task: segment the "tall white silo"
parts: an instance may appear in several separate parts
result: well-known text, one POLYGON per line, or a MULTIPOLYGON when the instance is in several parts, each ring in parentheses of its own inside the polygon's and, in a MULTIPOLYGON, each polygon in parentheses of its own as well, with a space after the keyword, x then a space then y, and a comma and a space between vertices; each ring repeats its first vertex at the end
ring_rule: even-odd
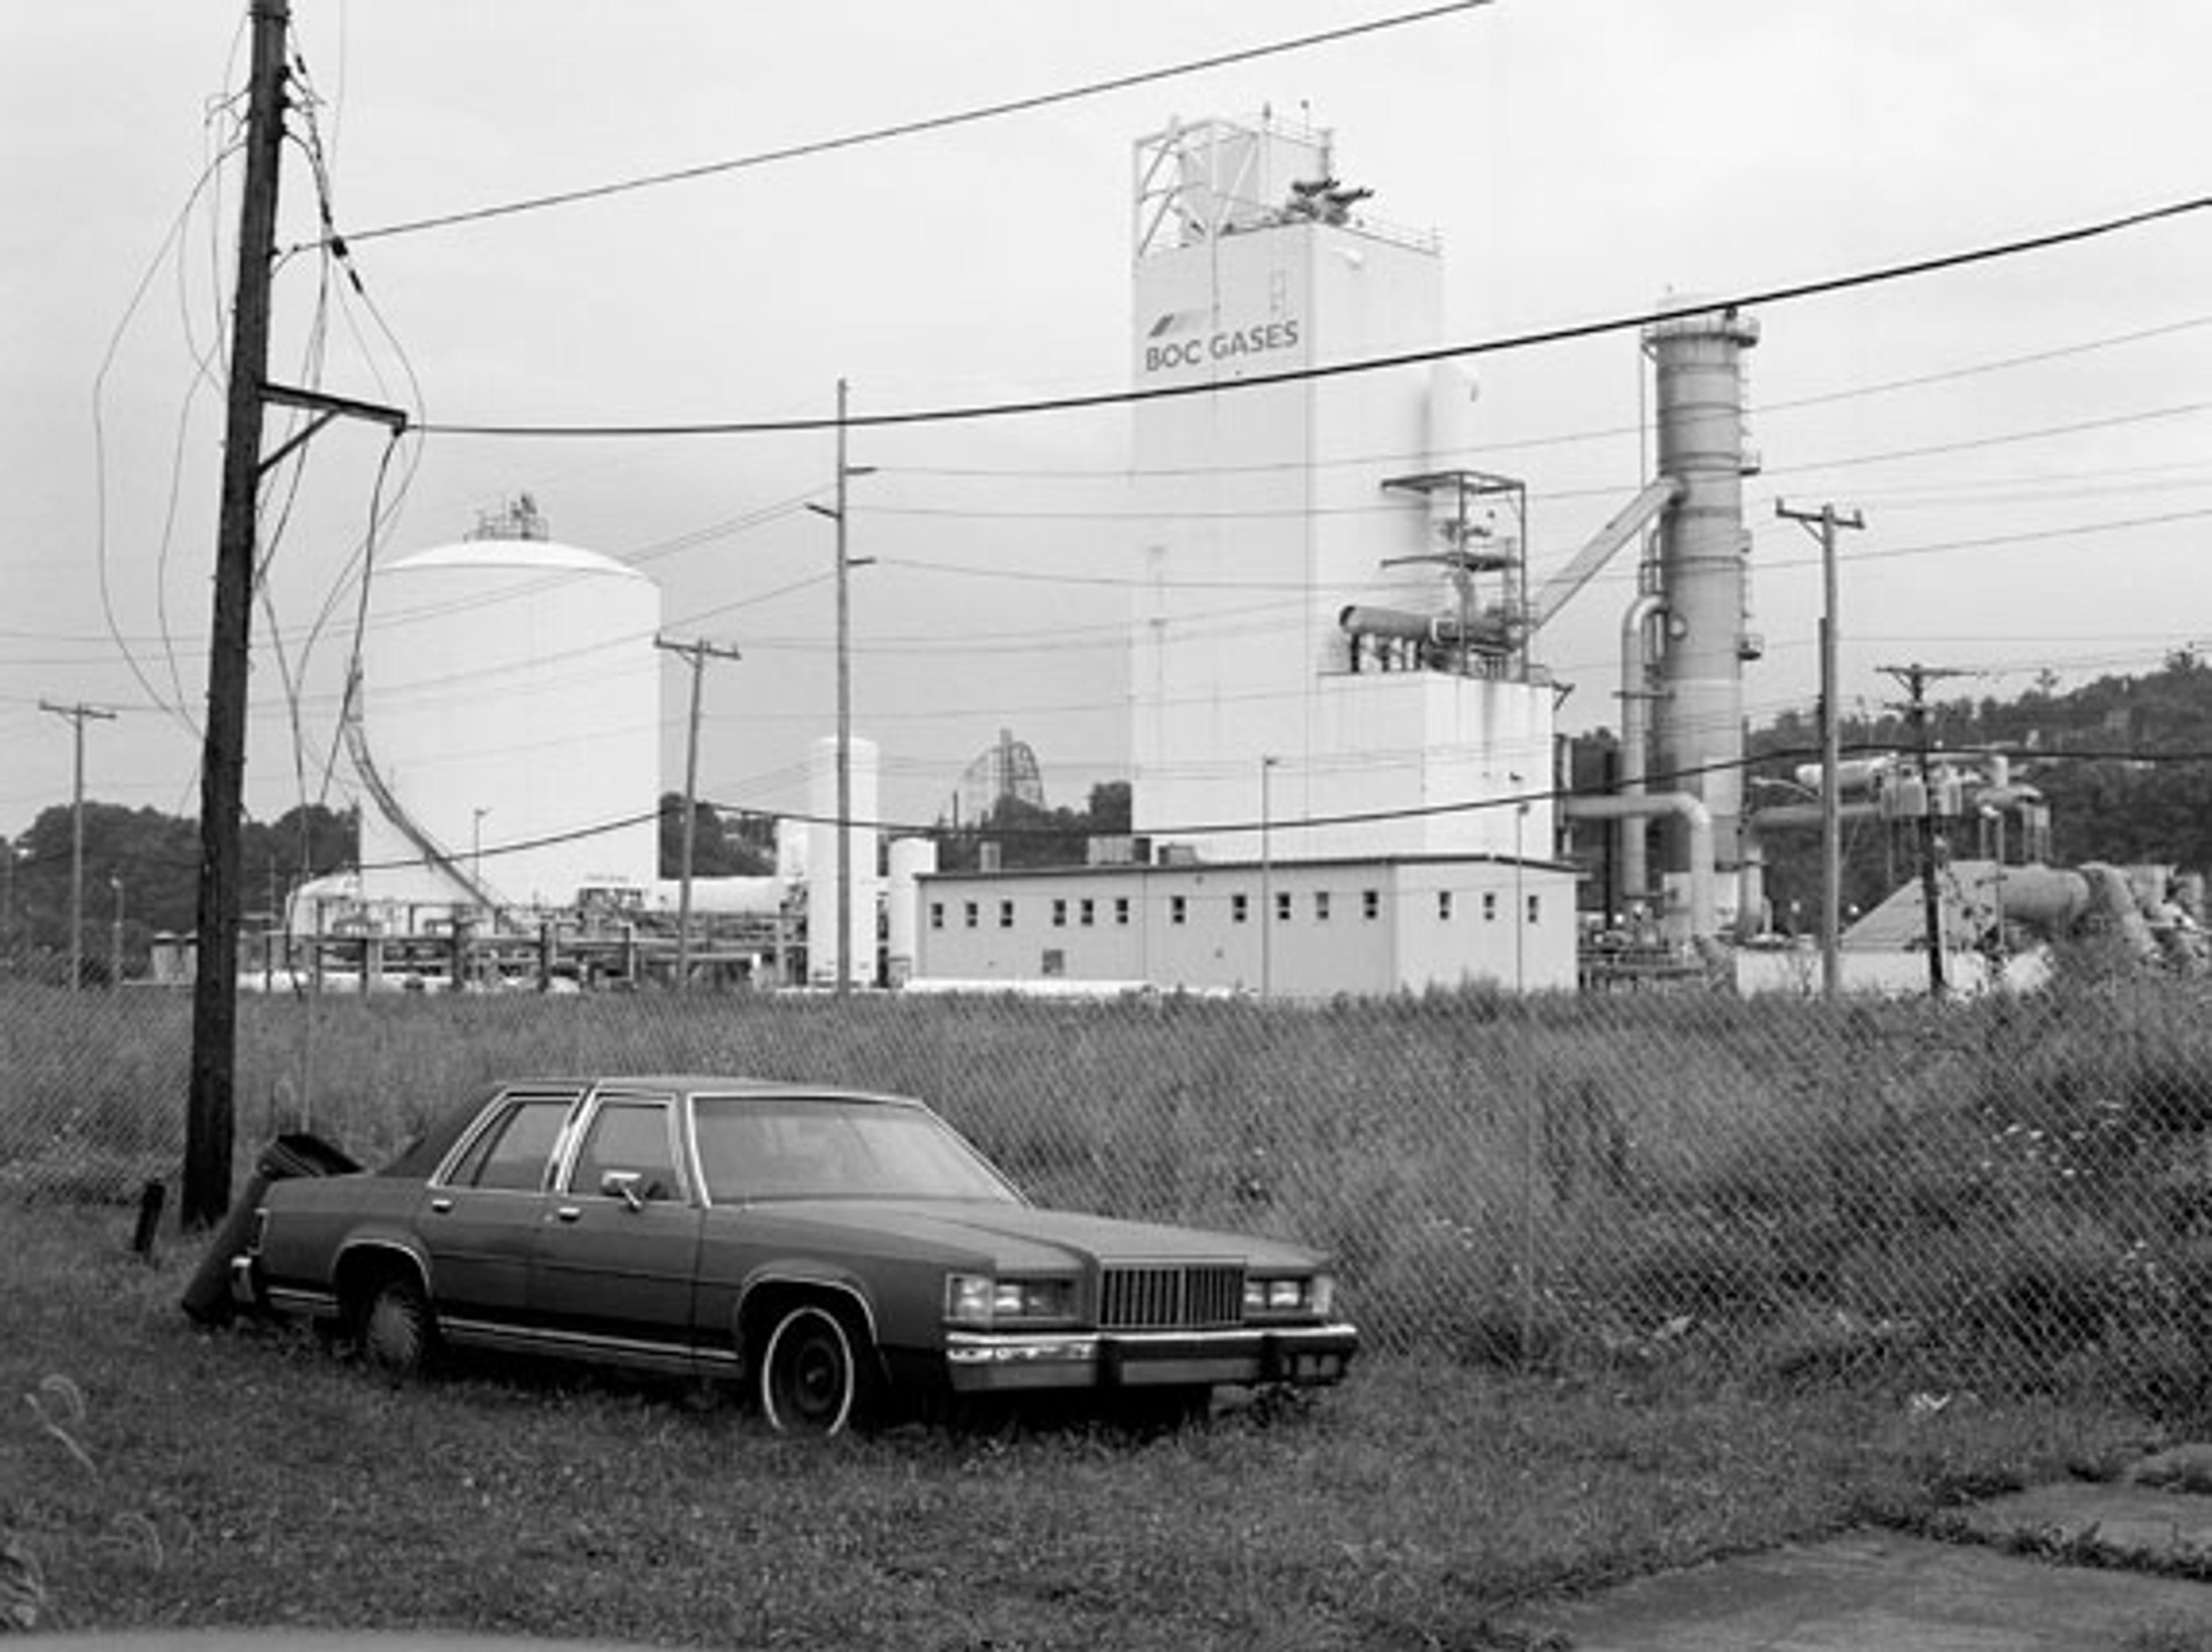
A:
POLYGON ((933 839, 915 836, 892 838, 887 848, 888 876, 885 898, 886 984, 899 987, 911 979, 917 957, 920 930, 920 878, 938 871, 938 845, 933 839))
POLYGON ((363 647, 362 719, 356 762, 364 785, 362 839, 365 897, 411 900, 484 900, 501 907, 568 907, 585 888, 653 890, 658 872, 659 592, 646 576, 590 550, 532 537, 484 537, 422 551, 380 572, 363 647))
POLYGON ((815 740, 809 753, 809 800, 805 878, 808 890, 808 980, 814 986, 835 986, 844 959, 851 960, 844 978, 852 984, 872 986, 876 979, 878 918, 883 881, 878 869, 879 798, 878 747, 871 740, 852 738, 848 758, 851 804, 847 846, 850 898, 850 930, 842 944, 838 932, 838 831, 837 739, 833 736, 815 740))

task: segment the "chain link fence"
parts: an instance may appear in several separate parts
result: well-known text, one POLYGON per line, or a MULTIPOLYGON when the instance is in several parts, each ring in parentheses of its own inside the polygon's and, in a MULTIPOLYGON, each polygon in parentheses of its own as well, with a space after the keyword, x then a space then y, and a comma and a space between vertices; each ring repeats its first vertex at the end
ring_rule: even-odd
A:
MULTIPOLYGON (((1310 1005, 1159 997, 1083 1004, 996 998, 629 993, 247 998, 241 1005, 236 1107, 240 1184, 269 1137, 306 1128, 371 1161, 472 1086, 527 1072, 722 1071, 890 1090, 928 1098, 1042 1202, 1304 1239, 1339 1258, 1341 1300, 1373 1348, 1473 1362, 1681 1374, 1682 1380, 1892 1383, 1912 1392, 2119 1393, 2154 1410, 2197 1405, 2212 1342, 2212 1035, 2203 984, 2074 971, 2049 993, 1956 1005, 1742 1000, 1688 990, 1519 999, 1483 993, 1310 1005)), ((0 1200, 134 1203, 148 1179, 173 1181, 182 1155, 191 1011, 186 993, 0 988, 0 1200)))

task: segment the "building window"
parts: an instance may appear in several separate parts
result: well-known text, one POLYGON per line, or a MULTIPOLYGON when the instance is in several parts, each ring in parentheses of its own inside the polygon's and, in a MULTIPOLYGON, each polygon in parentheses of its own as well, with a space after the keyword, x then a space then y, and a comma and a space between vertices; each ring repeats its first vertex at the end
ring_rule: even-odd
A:
POLYGON ((1081 926, 1093 926, 1095 923, 1095 899, 1089 897, 1080 899, 1079 908, 1079 922, 1081 926))
POLYGON ((1380 900, 1379 891, 1372 888, 1362 891, 1362 914, 1364 920, 1371 921, 1379 919, 1380 900))
POLYGON ((999 905, 999 925, 1003 929, 1012 929, 1015 924, 1015 904, 1012 899, 1002 899, 999 905))
POLYGON ((1314 918, 1316 922, 1327 922, 1330 916, 1330 896, 1328 891, 1322 890, 1314 893, 1314 918))
POLYGON ((933 930, 942 930, 944 926, 945 913, 943 902, 932 902, 930 905, 930 924, 933 930))
POLYGON ((963 902, 963 915, 964 924, 967 928, 973 929, 979 926, 979 905, 975 900, 963 902))
POLYGON ((1482 897, 1482 918, 1485 922, 1495 921, 1498 915, 1498 902, 1495 891, 1486 891, 1482 897))
POLYGON ((1063 927, 1066 926, 1068 903, 1065 898, 1054 898, 1052 902, 1051 920, 1053 926, 1063 927))
POLYGON ((1242 924, 1247 921, 1249 914, 1249 897, 1242 892, 1236 892, 1231 896, 1231 914, 1232 923, 1242 924))
POLYGON ((1115 922, 1118 926, 1127 926, 1131 919, 1130 900, 1126 896, 1116 896, 1114 902, 1115 922))
POLYGON ((1275 916, 1278 922, 1289 922, 1292 915, 1292 894, 1289 891, 1277 891, 1275 897, 1275 916))
POLYGON ((1169 902, 1170 920, 1170 925, 1180 926, 1187 923, 1188 901, 1186 896, 1180 895, 1170 896, 1169 902))
POLYGON ((1530 925, 1539 925, 1540 915, 1540 896, 1534 893, 1527 895, 1525 921, 1530 925))
POLYGON ((1042 952, 1041 963, 1041 974, 1046 978, 1057 978, 1064 976, 1066 972, 1064 951, 1059 949, 1048 949, 1042 952))
POLYGON ((1446 890, 1437 891, 1437 917, 1440 921, 1449 921, 1452 915, 1452 891, 1446 890))

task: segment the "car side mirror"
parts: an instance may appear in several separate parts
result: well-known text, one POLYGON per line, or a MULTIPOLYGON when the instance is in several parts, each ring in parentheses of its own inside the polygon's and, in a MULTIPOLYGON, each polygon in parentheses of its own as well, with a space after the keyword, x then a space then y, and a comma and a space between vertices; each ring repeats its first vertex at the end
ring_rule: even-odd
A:
POLYGON ((623 1170, 608 1170, 602 1173, 599 1191, 603 1196, 618 1198, 633 1212, 642 1211, 646 1201, 643 1195, 644 1178, 640 1172, 623 1170))

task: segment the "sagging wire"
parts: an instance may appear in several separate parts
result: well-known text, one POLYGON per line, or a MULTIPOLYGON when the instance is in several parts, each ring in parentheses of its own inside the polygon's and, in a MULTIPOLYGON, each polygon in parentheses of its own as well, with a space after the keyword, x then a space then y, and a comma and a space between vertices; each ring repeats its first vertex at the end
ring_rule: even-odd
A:
MULTIPOLYGON (((394 431, 387 441, 371 492, 368 518, 359 556, 361 568, 356 616, 348 649, 342 701, 316 797, 317 805, 327 803, 348 720, 360 714, 357 700, 361 680, 362 647, 377 547, 380 529, 380 513, 384 489, 390 465, 404 436, 394 431)), ((304 734, 295 726, 295 748, 304 744, 304 734)))
MULTIPOLYGON (((393 431, 385 445, 373 483, 364 537, 343 565, 300 647, 296 668, 286 671, 287 695, 291 716, 293 752, 305 830, 305 811, 310 802, 307 773, 309 743, 304 726, 300 688, 324 631, 349 587, 357 584, 356 612, 348 647, 339 714, 312 799, 314 806, 327 806, 347 720, 356 714, 362 645, 379 542, 386 525, 386 493, 404 431, 393 431)), ((292 56, 293 76, 300 88, 300 131, 291 135, 309 163, 323 235, 318 246, 319 281, 316 329, 318 375, 327 335, 327 307, 334 270, 380 331, 406 379, 414 423, 418 425, 423 404, 421 383, 407 351, 378 308, 343 238, 337 231, 331 173, 318 116, 325 103, 316 91, 304 58, 295 47, 292 56)), ((337 312, 355 337, 380 394, 389 396, 382 371, 342 291, 337 312)), ((410 487, 421 460, 419 446, 411 453, 388 509, 394 515, 410 487)))
POLYGON ((163 587, 181 489, 183 456, 192 404, 209 371, 204 357, 179 409, 167 504, 157 551, 155 587, 161 641, 172 680, 172 690, 166 695, 152 678, 118 617, 112 572, 107 437, 105 408, 108 386, 125 342, 157 276, 174 255, 181 261, 182 241, 192 217, 219 178, 222 166, 243 146, 235 137, 208 158, 147 264, 114 326, 93 380, 91 393, 94 481, 94 548, 99 594, 108 635, 149 706, 167 715, 197 739, 198 726, 188 710, 168 625, 163 587))

